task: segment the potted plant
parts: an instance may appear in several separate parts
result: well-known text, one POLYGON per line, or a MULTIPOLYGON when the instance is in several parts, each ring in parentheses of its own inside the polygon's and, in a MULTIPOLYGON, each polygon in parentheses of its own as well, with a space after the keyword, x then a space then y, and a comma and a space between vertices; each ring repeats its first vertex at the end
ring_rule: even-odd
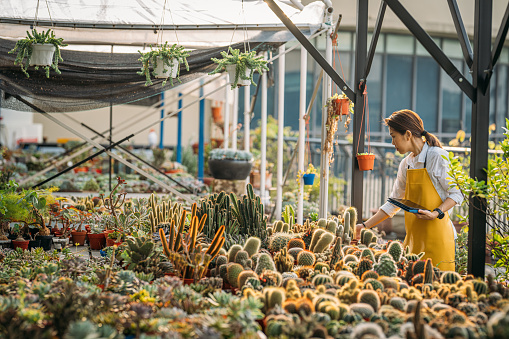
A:
POLYGON ((60 51, 60 47, 64 47, 68 45, 63 43, 63 38, 56 38, 53 31, 49 29, 45 32, 38 33, 36 29, 32 29, 32 34, 27 30, 27 37, 17 41, 15 47, 8 53, 17 53, 14 65, 20 65, 23 73, 28 77, 30 76, 27 72, 28 67, 34 65, 36 70, 40 67, 44 67, 46 71, 46 77, 49 78, 50 68, 53 68, 57 74, 62 74, 58 68, 58 62, 63 60, 60 51))
POLYGON ((97 225, 93 225, 93 227, 91 227, 91 231, 88 235, 87 234, 90 247, 93 250, 100 250, 106 246, 106 239, 105 235, 104 230, 103 228, 97 225))
POLYGON ((335 93, 332 97, 329 98, 331 107, 336 113, 336 115, 347 115, 351 113, 353 114, 354 112, 354 105, 348 97, 343 93, 339 94, 335 93))
POLYGON ((338 127, 338 122, 342 120, 344 114, 346 118, 344 126, 346 130, 351 121, 349 113, 353 113, 354 105, 348 98, 344 93, 340 94, 337 93, 327 99, 325 106, 327 108, 326 135, 325 143, 324 148, 324 152, 327 152, 329 156, 329 166, 333 163, 334 159, 334 141, 335 137, 338 127), (348 99, 348 110, 346 110, 346 105, 348 99))
POLYGON ((242 180, 246 179, 250 172, 253 164, 253 158, 251 153, 247 151, 237 151, 230 149, 214 149, 210 151, 208 162, 210 172, 215 179, 232 180, 242 180))
POLYGON ((146 76, 146 81, 145 86, 152 85, 151 76, 152 75, 156 78, 161 78, 166 79, 162 82, 162 86, 166 86, 167 78, 170 78, 170 83, 173 87, 173 78, 176 78, 180 83, 180 63, 184 63, 188 72, 189 70, 189 66, 186 58, 189 56, 189 52, 182 46, 178 46, 174 44, 170 47, 167 41, 165 44, 154 50, 152 49, 148 52, 144 53, 140 51, 141 57, 137 60, 141 61, 142 65, 141 70, 137 72, 137 74, 146 76), (150 73, 150 66, 151 62, 153 66, 153 71, 150 73))
POLYGON ((374 164, 375 155, 372 153, 358 153, 356 156, 358 161, 359 169, 359 170, 364 171, 366 171, 373 170, 374 164))
POLYGON ((238 49, 233 49, 229 47, 228 52, 222 51, 221 53, 222 59, 212 58, 212 61, 218 64, 217 66, 209 75, 219 73, 225 70, 229 73, 229 80, 231 84, 231 88, 234 89, 237 87, 245 86, 250 84, 257 85, 253 80, 253 75, 255 70, 261 74, 265 70, 269 70, 267 66, 267 61, 263 60, 263 56, 256 57, 256 51, 246 52, 242 52, 238 49))
POLYGON ((314 167, 312 163, 310 163, 305 171, 299 171, 298 176, 298 180, 300 185, 300 180, 301 176, 304 182, 304 185, 313 185, 315 176, 317 172, 316 168, 314 167))

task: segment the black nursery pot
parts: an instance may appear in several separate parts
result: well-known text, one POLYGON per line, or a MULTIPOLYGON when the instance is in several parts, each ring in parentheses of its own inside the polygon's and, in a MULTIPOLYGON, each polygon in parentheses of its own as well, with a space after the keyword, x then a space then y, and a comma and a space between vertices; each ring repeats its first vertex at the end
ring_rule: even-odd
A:
POLYGON ((248 176, 251 170, 253 163, 252 161, 243 161, 227 160, 209 159, 208 162, 210 171, 212 175, 215 179, 232 180, 245 180, 248 176))
POLYGON ((47 236, 37 235, 36 237, 36 241, 39 240, 40 242, 40 247, 41 247, 46 251, 52 250, 51 249, 53 236, 47 236))
POLYGON ((41 247, 41 241, 37 239, 35 240, 30 240, 28 246, 28 250, 32 249, 33 248, 41 247))

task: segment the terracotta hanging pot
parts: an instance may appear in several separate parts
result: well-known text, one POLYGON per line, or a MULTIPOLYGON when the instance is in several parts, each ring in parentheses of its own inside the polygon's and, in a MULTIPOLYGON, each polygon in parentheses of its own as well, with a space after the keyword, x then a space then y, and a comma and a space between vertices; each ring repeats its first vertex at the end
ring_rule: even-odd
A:
POLYGON ((373 154, 359 154, 355 157, 357 157, 359 168, 359 170, 364 171, 365 171, 373 170, 374 165, 375 155, 373 154))
POLYGON ((349 108, 350 102, 348 98, 342 98, 340 99, 335 99, 335 109, 338 115, 348 115, 349 113, 349 108))
POLYGON ((223 122, 222 107, 220 106, 218 107, 213 107, 211 108, 212 112, 212 117, 214 122, 217 123, 221 123, 223 122))

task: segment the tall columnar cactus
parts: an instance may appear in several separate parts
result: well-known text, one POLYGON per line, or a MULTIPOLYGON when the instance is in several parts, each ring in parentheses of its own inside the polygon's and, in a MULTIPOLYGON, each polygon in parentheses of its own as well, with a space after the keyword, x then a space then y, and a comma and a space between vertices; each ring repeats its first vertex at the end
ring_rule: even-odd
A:
POLYGON ((282 228, 282 232, 288 233, 290 230, 290 225, 288 223, 284 223, 282 228))
POLYGON ((340 237, 343 238, 344 236, 344 226, 342 225, 338 225, 336 229, 336 237, 340 237))
POLYGON ((364 303, 368 304, 372 306, 375 312, 379 311, 380 305, 380 298, 378 294, 378 293, 373 290, 362 290, 358 295, 358 302, 360 303, 364 303))
POLYGON ((282 273, 286 272, 290 272, 293 270, 294 264, 294 258, 290 255, 288 253, 286 248, 284 248, 274 256, 274 261, 277 271, 282 273))
POLYGON ((333 267, 334 267, 339 260, 343 257, 342 248, 342 238, 340 237, 336 237, 336 240, 333 248, 331 257, 330 262, 330 266, 333 267))
POLYGON ((154 194, 152 193, 149 199, 150 212, 149 213, 149 221, 150 219, 152 233, 158 232, 158 226, 161 224, 171 224, 172 220, 175 225, 178 225, 179 219, 183 212, 183 208, 181 204, 176 202, 172 205, 171 201, 166 202, 162 201, 159 205, 156 203, 156 199, 154 194))
POLYGON ((301 266, 313 266, 316 260, 316 257, 314 253, 310 251, 306 250, 300 251, 297 257, 297 264, 301 266))
POLYGON ((392 257, 395 262, 399 262, 401 259, 402 254, 403 250, 400 242, 398 241, 392 241, 388 248, 388 252, 392 257))
POLYGON ((260 197, 255 195, 252 184, 247 184, 247 195, 244 195, 241 200, 237 198, 234 193, 230 193, 231 206, 233 213, 239 224, 239 233, 251 236, 255 236, 262 240, 262 241, 266 239, 266 228, 267 218, 264 212, 264 206, 261 202, 260 197))
POLYGON ((250 258, 252 256, 259 251, 261 245, 261 241, 259 238, 255 237, 251 237, 246 240, 246 241, 243 248, 249 255, 250 258))
POLYGON ((338 226, 337 221, 333 220, 328 220, 327 224, 326 229, 333 234, 337 233, 336 232, 337 226, 338 226))
POLYGON ((432 284, 434 279, 434 274, 432 260, 431 258, 427 258, 425 263, 424 278, 424 283, 427 284, 432 284))
POLYGON ((262 274, 265 270, 277 271, 273 260, 270 255, 263 253, 262 252, 258 258, 256 267, 255 271, 258 275, 262 274))
POLYGON ((321 253, 327 249, 328 249, 329 245, 334 241, 334 236, 333 234, 326 231, 322 233, 319 239, 311 250, 315 253, 321 253))
POLYGON ((425 269, 426 262, 423 260, 419 260, 414 263, 412 269, 414 275, 424 273, 425 269))
POLYGON ((355 225, 357 224, 358 218, 357 212, 356 208, 352 206, 347 208, 344 213, 345 225, 345 234, 348 226, 348 231, 349 236, 353 238, 353 232, 355 232, 355 225), (348 225, 347 224, 347 214, 348 216, 348 225))
POLYGON ((232 210, 231 205, 231 197, 223 191, 223 192, 212 194, 200 200, 196 209, 196 215, 201 218, 205 215, 207 215, 203 232, 207 237, 211 238, 216 233, 220 226, 225 225, 225 233, 232 235, 236 235, 239 234, 239 223, 232 210))

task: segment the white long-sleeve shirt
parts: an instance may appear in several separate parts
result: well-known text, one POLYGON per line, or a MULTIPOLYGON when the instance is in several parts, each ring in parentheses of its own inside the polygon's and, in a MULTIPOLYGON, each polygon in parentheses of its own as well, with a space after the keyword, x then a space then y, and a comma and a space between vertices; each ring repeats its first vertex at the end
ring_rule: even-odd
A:
MULTIPOLYGON (((400 163, 396 179, 390 197, 402 199, 405 195, 406 183, 407 169, 422 169, 426 159, 426 168, 432 183, 440 197, 443 203, 449 197, 459 205, 463 200, 463 195, 457 187, 450 187, 449 170, 449 161, 441 156, 449 157, 447 151, 439 147, 429 147, 426 142, 418 156, 414 156, 412 153, 405 157, 400 163)), ((379 208, 392 218, 400 209, 391 203, 387 202, 379 208)), ((451 221, 455 239, 457 236, 456 231, 451 221)))

